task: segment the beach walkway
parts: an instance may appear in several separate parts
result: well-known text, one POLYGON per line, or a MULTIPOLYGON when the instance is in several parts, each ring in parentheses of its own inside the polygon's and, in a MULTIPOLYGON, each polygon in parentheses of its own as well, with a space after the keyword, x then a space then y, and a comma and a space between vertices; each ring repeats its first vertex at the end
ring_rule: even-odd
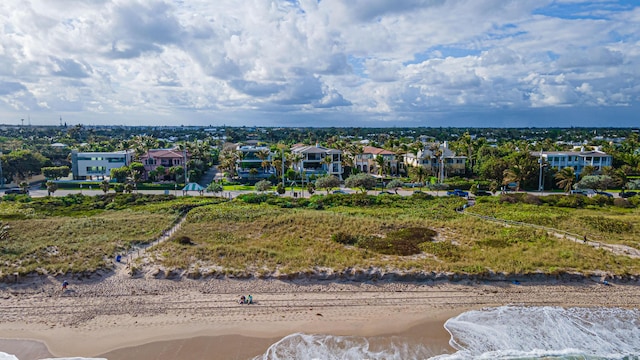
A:
POLYGON ((116 267, 114 272, 119 275, 129 275, 131 270, 131 264, 137 259, 144 256, 147 250, 152 247, 160 244, 166 241, 172 237, 174 233, 178 231, 186 219, 188 212, 188 210, 178 218, 171 227, 163 232, 162 235, 151 242, 146 244, 133 247, 133 248, 126 253, 120 255, 120 261, 115 262, 116 267))
POLYGON ((586 239, 584 236, 559 229, 544 226, 535 224, 517 221, 501 219, 489 216, 479 214, 468 211, 468 210, 474 203, 470 203, 465 207, 458 211, 461 214, 472 216, 485 220, 498 223, 504 226, 521 226, 530 227, 543 230, 549 234, 562 239, 566 239, 574 242, 606 250, 618 255, 627 256, 636 259, 640 258, 640 250, 632 247, 620 244, 608 244, 590 239, 586 239))

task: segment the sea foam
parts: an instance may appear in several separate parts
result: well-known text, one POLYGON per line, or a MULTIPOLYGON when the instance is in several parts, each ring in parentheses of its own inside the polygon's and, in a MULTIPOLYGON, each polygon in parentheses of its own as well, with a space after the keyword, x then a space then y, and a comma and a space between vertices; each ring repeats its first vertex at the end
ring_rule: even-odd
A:
POLYGON ((450 343, 457 351, 452 354, 433 354, 429 349, 429 344, 411 345, 399 338, 393 340, 388 346, 373 348, 369 339, 361 337, 350 337, 326 335, 292 334, 275 343, 262 355, 254 359, 259 360, 302 359, 414 359, 450 360, 485 359, 519 360, 532 359, 558 360, 562 359, 589 360, 640 360, 640 311, 615 308, 575 308, 504 306, 466 312, 447 321, 445 327, 452 337, 450 343))

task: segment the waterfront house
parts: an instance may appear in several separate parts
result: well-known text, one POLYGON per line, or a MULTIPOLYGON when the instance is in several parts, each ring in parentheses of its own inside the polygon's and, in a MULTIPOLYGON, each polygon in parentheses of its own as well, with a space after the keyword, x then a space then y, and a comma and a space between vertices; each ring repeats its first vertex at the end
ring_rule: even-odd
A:
POLYGON ((80 152, 73 150, 71 154, 72 170, 73 180, 102 180, 110 177, 111 169, 127 166, 131 163, 134 151, 130 150, 110 152, 80 152))
POLYGON ((300 155, 301 160, 298 162, 291 165, 296 172, 305 174, 308 177, 312 175, 320 176, 326 174, 333 175, 342 180, 343 168, 341 162, 342 151, 335 149, 327 148, 316 144, 315 146, 301 145, 295 145, 291 149, 291 153, 295 156, 296 154, 300 155))

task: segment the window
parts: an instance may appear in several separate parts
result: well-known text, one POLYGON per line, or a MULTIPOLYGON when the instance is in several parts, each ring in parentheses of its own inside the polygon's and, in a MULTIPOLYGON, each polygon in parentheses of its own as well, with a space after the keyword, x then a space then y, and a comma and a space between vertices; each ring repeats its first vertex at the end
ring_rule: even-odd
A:
POLYGON ((106 171, 106 167, 102 166, 94 166, 90 167, 86 167, 86 173, 89 174, 104 174, 106 171))

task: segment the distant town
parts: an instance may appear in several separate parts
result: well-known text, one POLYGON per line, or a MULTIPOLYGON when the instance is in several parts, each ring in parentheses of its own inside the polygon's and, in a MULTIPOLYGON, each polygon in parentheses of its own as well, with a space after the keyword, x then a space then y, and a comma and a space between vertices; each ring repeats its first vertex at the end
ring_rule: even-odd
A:
POLYGON ((1 170, 2 187, 19 195, 36 182, 53 194, 59 187, 92 186, 108 191, 129 192, 146 186, 161 189, 181 189, 189 184, 198 184, 197 191, 221 192, 225 184, 259 185, 260 191, 273 189, 282 195, 286 186, 298 186, 309 190, 337 188, 351 179, 351 186, 387 191, 405 187, 423 187, 433 190, 457 189, 474 193, 493 193, 510 190, 577 192, 586 189, 604 193, 610 191, 632 194, 640 187, 640 146, 638 129, 604 128, 554 128, 548 129, 524 128, 278 128, 213 126, 201 127, 140 127, 67 125, 62 123, 58 126, 0 126, 1 170))

